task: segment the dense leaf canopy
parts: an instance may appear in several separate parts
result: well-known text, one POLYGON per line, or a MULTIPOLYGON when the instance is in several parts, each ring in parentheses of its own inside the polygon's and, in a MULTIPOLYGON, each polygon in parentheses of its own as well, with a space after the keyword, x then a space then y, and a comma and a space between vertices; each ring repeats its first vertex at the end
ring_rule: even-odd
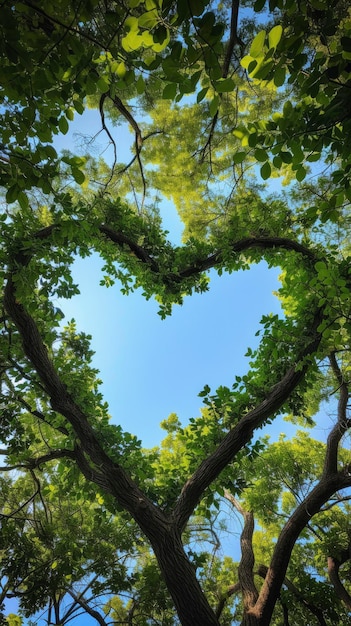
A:
POLYGON ((0 542, 2 623, 14 626, 26 619, 57 626, 75 622, 83 612, 92 623, 176 626, 351 624, 350 456, 347 447, 349 427, 351 307, 350 224, 351 178, 351 12, 347 0, 255 0, 212 2, 206 0, 2 1, 0 30, 0 185, 2 194, 0 268, 2 297, 0 346, 1 538, 0 542), (233 385, 212 390, 204 385, 201 415, 184 426, 174 413, 162 423, 167 436, 159 447, 144 450, 136 436, 123 431, 102 397, 89 338, 54 305, 57 297, 68 299, 80 291, 72 276, 72 263, 95 252, 103 259, 102 285, 119 287, 125 294, 140 286, 146 298, 157 298, 162 318, 192 293, 209 290, 208 270, 234 273, 261 261, 281 269, 279 296, 285 316, 265 316, 257 333, 261 341, 255 351, 249 349, 250 369, 242 378, 233 373, 233 385), (56 142, 89 107, 97 110, 101 129, 111 146, 112 160, 58 150, 56 142), (184 224, 183 244, 176 247, 167 237, 157 208, 166 199, 172 201, 184 224), (233 514, 242 520, 240 563, 224 555, 223 536, 233 514), (299 428, 291 440, 284 437, 273 443, 256 431, 283 415, 299 428), (335 416, 326 441, 317 441, 311 429, 322 402, 329 401, 335 416), (133 142, 130 162, 119 161, 114 126, 128 124, 133 142), (17 598, 18 612, 5 616, 4 601, 17 598))

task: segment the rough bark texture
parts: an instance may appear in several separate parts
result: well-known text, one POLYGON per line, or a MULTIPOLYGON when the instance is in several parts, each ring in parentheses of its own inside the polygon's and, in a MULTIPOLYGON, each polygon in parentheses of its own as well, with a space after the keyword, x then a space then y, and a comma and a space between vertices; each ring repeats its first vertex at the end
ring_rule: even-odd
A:
POLYGON ((224 493, 226 499, 233 505, 243 518, 244 524, 240 539, 241 553, 241 557, 238 569, 238 575, 241 593, 243 598, 244 610, 246 612, 254 606, 258 598, 258 592, 254 582, 254 566, 255 560, 252 541, 254 530, 254 516, 252 511, 247 511, 242 507, 237 499, 226 489, 224 493))
MULTIPOLYGON (((328 626, 324 618, 322 610, 314 604, 308 601, 297 587, 285 576, 284 582, 284 586, 294 595, 298 602, 310 611, 317 619, 320 625, 321 626, 328 626)), ((261 564, 257 570, 257 574, 263 578, 265 578, 267 574, 268 570, 267 566, 261 564)), ((287 621, 288 617, 287 607, 281 602, 282 607, 287 621)))
POLYGON ((341 554, 340 559, 337 559, 331 556, 329 556, 327 561, 329 578, 334 588, 337 595, 342 601, 349 610, 351 610, 351 597, 340 579, 339 574, 339 570, 341 565, 345 562, 350 559, 350 550, 344 550, 341 554))
POLYGON ((201 589, 196 577, 195 569, 185 554, 181 539, 177 532, 170 532, 159 538, 152 545, 154 551, 167 586, 174 602, 178 615, 183 626, 219 626, 219 622, 213 611, 210 607, 201 589))

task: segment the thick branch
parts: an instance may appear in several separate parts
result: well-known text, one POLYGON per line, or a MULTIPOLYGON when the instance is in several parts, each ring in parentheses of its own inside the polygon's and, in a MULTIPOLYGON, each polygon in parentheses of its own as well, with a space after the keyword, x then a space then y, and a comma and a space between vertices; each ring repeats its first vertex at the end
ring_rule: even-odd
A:
POLYGON ((107 237, 113 242, 121 246, 127 245, 139 260, 146 264, 150 265, 151 270, 155 273, 159 271, 159 268, 155 261, 151 258, 144 248, 135 243, 130 237, 128 237, 119 231, 113 229, 106 225, 101 225, 98 230, 107 237))
MULTIPOLYGON (((323 611, 318 607, 305 598, 303 594, 292 582, 289 578, 285 577, 283 583, 287 588, 303 606, 311 612, 318 619, 320 626, 328 626, 323 615, 323 611)), ((264 579, 265 579, 269 568, 261 563, 257 569, 257 574, 264 579)))
POLYGON ((310 520, 315 514, 319 512, 323 504, 336 492, 344 488, 351 486, 351 475, 348 470, 328 476, 323 476, 321 480, 294 512, 282 530, 277 542, 269 568, 257 602, 251 613, 260 619, 260 624, 269 624, 280 589, 283 583, 294 545, 299 536, 310 520))
POLYGON ((338 414, 338 418, 337 422, 329 434, 327 441, 327 450, 325 459, 324 472, 325 475, 331 474, 337 472, 338 460, 338 447, 341 439, 347 429, 351 427, 351 420, 347 418, 346 412, 349 395, 348 386, 343 376, 338 364, 334 352, 329 357, 330 364, 339 386, 338 414))
POLYGON ((240 591, 240 586, 239 582, 229 586, 223 595, 221 596, 217 606, 215 614, 216 614, 217 619, 219 619, 222 613, 226 603, 229 598, 236 593, 240 591))
MULTIPOLYGON (((315 253, 305 246, 296 241, 283 237, 247 237, 233 243, 231 247, 232 252, 239 254, 252 248, 268 249, 287 250, 295 251, 311 261, 316 262, 317 260, 315 253)), ((208 257, 185 269, 180 271, 180 278, 185 278, 196 274, 202 271, 206 271, 212 268, 221 262, 222 256, 222 251, 218 250, 213 254, 208 257)))
POLYGON ((335 590, 336 594, 349 610, 351 610, 351 597, 340 579, 339 574, 339 570, 341 566, 345 562, 350 559, 350 553, 351 543, 349 548, 342 551, 339 559, 332 556, 329 556, 327 560, 329 578, 335 590))
POLYGON ((107 626, 107 623, 103 617, 98 611, 94 610, 84 598, 80 595, 75 594, 71 589, 68 589, 67 592, 73 599, 76 603, 80 605, 84 610, 100 624, 100 626, 107 626))
POLYGON ((265 400, 245 415, 234 428, 230 431, 212 454, 204 460, 184 486, 174 510, 174 517, 180 528, 184 528, 190 516, 200 500, 204 491, 217 477, 226 466, 232 461, 234 457, 252 437, 254 430, 264 423, 267 419, 276 413, 296 388, 303 378, 308 368, 306 358, 315 352, 321 340, 321 335, 316 331, 322 320, 322 313, 318 311, 309 330, 311 341, 305 348, 296 362, 287 372, 280 381, 272 387, 265 400))
POLYGON ((231 59, 235 45, 239 44, 242 49, 245 45, 238 35, 237 31, 238 27, 239 0, 232 0, 231 16, 230 33, 230 37, 228 43, 225 57, 222 70, 222 77, 226 78, 228 74, 230 66, 231 59))
MULTIPOLYGON (((238 25, 239 4, 239 0, 232 0, 230 30, 230 35, 222 68, 222 78, 227 78, 229 72, 231 59, 235 45, 238 43, 243 51, 245 44, 239 37, 237 33, 238 25)), ((211 145, 213 136, 218 120, 218 109, 212 119, 211 125, 208 137, 205 145, 201 151, 201 155, 200 162, 203 163, 207 150, 211 145)), ((219 97, 223 97, 221 93, 219 97)))
MULTIPOLYGON (((111 460, 99 442, 95 433, 86 416, 70 395, 65 384, 61 380, 50 359, 35 322, 20 303, 16 299, 16 289, 11 275, 5 287, 4 306, 16 325, 22 337, 24 351, 38 373, 51 400, 52 408, 63 415, 72 426, 80 443, 81 448, 88 461, 101 470, 101 474, 104 478, 104 489, 115 497, 121 506, 131 513, 139 525, 149 538, 152 533, 159 533, 166 523, 166 519, 156 506, 151 503, 123 469, 120 465, 111 460)), ((80 463, 83 474, 86 469, 80 456, 80 463)), ((89 479, 93 479, 93 473, 89 479)))
MULTIPOLYGON (((231 247, 233 254, 239 254, 250 249, 275 250, 278 251, 283 250, 292 251, 302 255, 309 262, 316 263, 318 258, 313 250, 298 242, 285 237, 246 237, 234 242, 231 247)), ((136 243, 133 239, 122 232, 114 229, 107 225, 103 224, 98 227, 99 232, 107 237, 114 243, 121 247, 127 246, 136 257, 142 262, 150 266, 151 271, 155 273, 160 273, 160 266, 148 253, 143 247, 136 243)), ((179 273, 172 275, 173 281, 180 282, 185 278, 195 276, 216 266, 222 262, 222 251, 218 250, 205 258, 199 259, 190 266, 180 269, 179 273)), ((34 234, 34 238, 42 240, 50 237, 53 231, 60 228, 60 224, 53 224, 38 231, 34 234)), ((18 261, 24 265, 24 259, 19 257, 18 261)), ((25 260, 27 264, 30 259, 29 255, 25 260)))
POLYGON ((255 561, 252 541, 254 529, 254 517, 252 511, 246 511, 239 502, 229 491, 225 489, 224 496, 235 508, 243 518, 244 524, 240 538, 241 552, 241 557, 238 569, 238 575, 240 587, 243 597, 244 607, 245 611, 254 606, 258 596, 258 592, 254 582, 254 575, 253 570, 255 561))

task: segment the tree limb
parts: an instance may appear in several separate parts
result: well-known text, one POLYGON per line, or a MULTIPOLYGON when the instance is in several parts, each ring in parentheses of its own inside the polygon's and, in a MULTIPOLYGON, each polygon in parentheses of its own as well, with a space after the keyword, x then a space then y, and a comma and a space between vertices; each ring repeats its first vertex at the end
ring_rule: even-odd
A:
POLYGON ((78 604, 92 617, 102 626, 108 626, 106 621, 100 613, 91 607, 90 607, 88 601, 87 603, 81 594, 75 594, 71 589, 67 589, 67 593, 72 597, 74 601, 78 604))
MULTIPOLYGON (((322 610, 314 604, 307 600, 305 598, 303 594, 289 578, 285 577, 283 583, 287 588, 303 606, 311 612, 318 619, 320 626, 327 626, 322 610)), ((265 579, 268 571, 268 567, 262 564, 260 564, 257 569, 257 573, 261 578, 265 579)))
POLYGON ((241 555, 240 562, 238 568, 238 575, 240 587, 243 596, 244 610, 246 611, 254 605, 258 597, 258 592, 254 582, 254 574, 253 570, 255 561, 252 541, 254 529, 254 517, 252 511, 248 511, 243 508, 238 500, 226 489, 224 491, 224 497, 230 502, 243 518, 244 524, 240 537, 241 555))
POLYGON ((332 556, 328 556, 327 562, 329 579, 333 586, 336 594, 349 610, 351 610, 351 596, 343 584, 340 578, 339 574, 339 570, 342 564, 349 560, 350 560, 351 548, 351 541, 347 549, 342 551, 338 559, 332 556))
POLYGON ((184 528, 190 516, 200 500, 204 491, 232 460, 239 450, 250 440, 255 429, 264 423, 266 419, 270 417, 277 412, 304 377, 308 368, 306 357, 313 354, 318 347, 322 336, 317 330, 322 320, 322 312, 318 310, 309 330, 310 341, 296 360, 296 364, 291 367, 278 383, 273 386, 265 399, 256 407, 243 416, 237 424, 225 437, 214 452, 205 459, 184 486, 173 511, 174 518, 180 529, 184 528))

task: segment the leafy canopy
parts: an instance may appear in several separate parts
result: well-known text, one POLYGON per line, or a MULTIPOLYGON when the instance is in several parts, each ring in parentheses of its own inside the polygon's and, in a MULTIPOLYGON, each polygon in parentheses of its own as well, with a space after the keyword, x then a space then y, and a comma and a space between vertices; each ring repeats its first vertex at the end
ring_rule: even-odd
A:
POLYGON ((2 615, 2 623, 14 625, 45 610, 44 623, 66 624, 83 612, 103 626, 116 620, 122 623, 197 626, 242 625, 351 623, 349 491, 351 483, 346 437, 351 424, 348 411, 350 360, 350 153, 347 140, 351 129, 351 15, 347 0, 281 0, 213 3, 202 0, 146 0, 37 3, 27 0, 2 3, 0 49, 1 119, 0 129, 1 245, 1 425, 1 602, 16 596, 20 614, 2 615), (124 295, 141 286, 146 298, 156 297, 163 318, 188 295, 209 289, 208 271, 235 272, 262 261, 281 269, 280 297, 285 317, 269 315, 262 319, 257 350, 249 349, 250 369, 242 378, 234 374, 232 387, 203 388, 201 414, 183 426, 174 413, 162 423, 167 435, 160 446, 144 451, 138 438, 111 421, 87 336, 55 306, 55 298, 70 298, 79 292, 70 272, 76 256, 88 257, 94 250, 104 261, 101 285, 118 283, 124 295), (56 141, 89 106, 99 111, 101 129, 112 147, 112 160, 56 149, 56 141), (158 205, 166 198, 173 202, 184 224, 184 244, 172 245, 162 226, 158 205), (242 520, 240 563, 220 553, 224 534, 234 513, 242 520), (292 440, 256 438, 257 431, 282 416, 300 428, 292 440), (335 415, 326 441, 316 441, 310 431, 322 402, 331 398, 335 415), (128 124, 133 140, 130 162, 119 162, 115 135, 118 124, 128 124))

